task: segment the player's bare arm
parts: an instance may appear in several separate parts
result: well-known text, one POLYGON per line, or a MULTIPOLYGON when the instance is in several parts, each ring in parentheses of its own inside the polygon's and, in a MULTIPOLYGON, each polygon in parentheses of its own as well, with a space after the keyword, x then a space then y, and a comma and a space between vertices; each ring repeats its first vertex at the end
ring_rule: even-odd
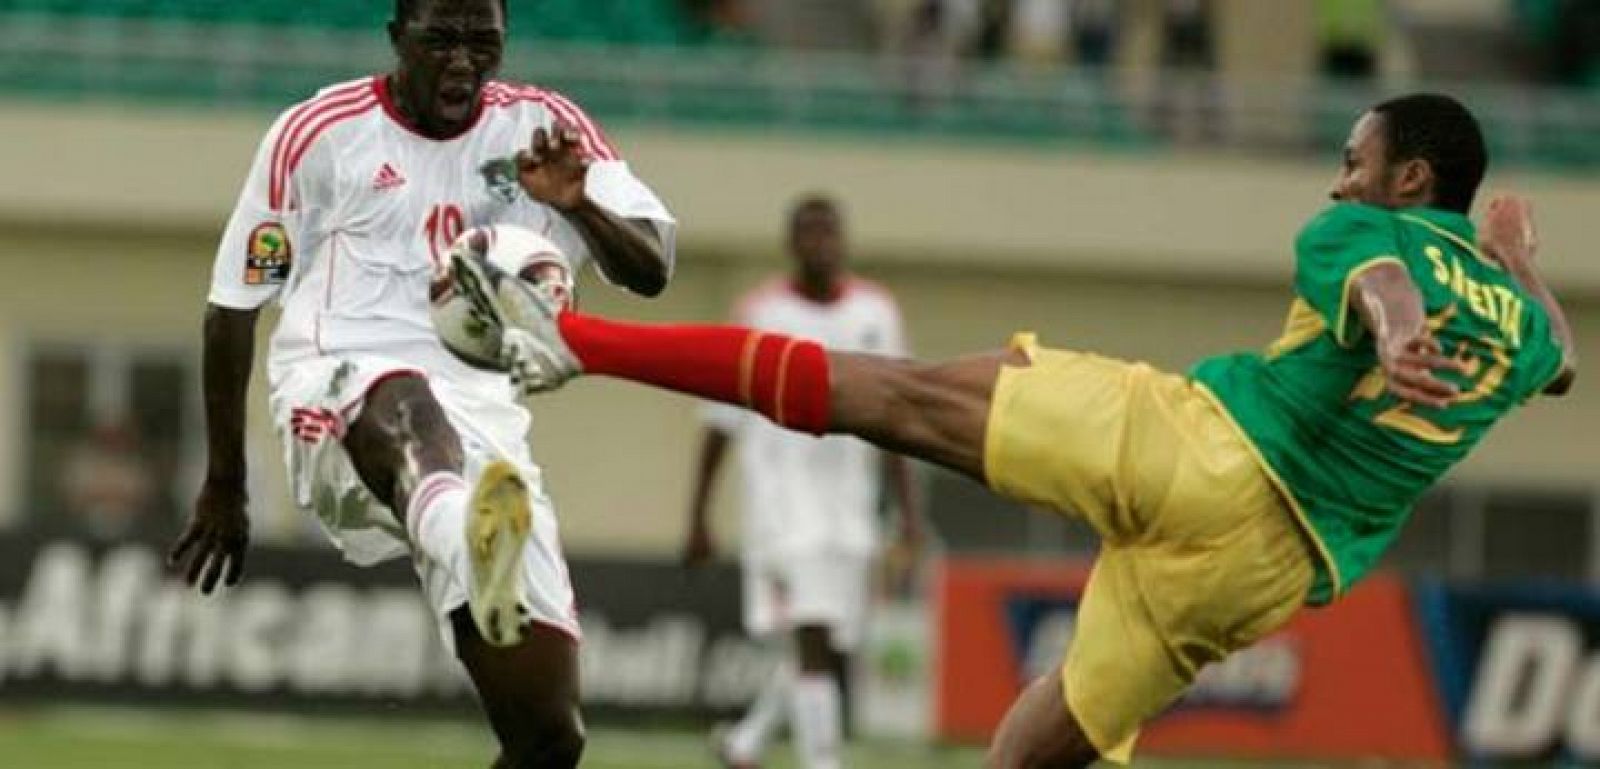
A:
POLYGON ((696 568, 704 565, 715 557, 715 540, 709 517, 710 500, 716 479, 724 460, 729 439, 728 434, 714 427, 708 427, 705 432, 698 460, 689 513, 689 523, 682 558, 684 565, 689 568, 696 568))
POLYGON ((1538 245, 1536 229, 1533 222, 1531 202, 1520 196, 1508 195, 1495 198, 1488 206, 1480 233, 1481 246, 1492 257, 1501 263, 1519 284, 1542 305, 1561 344, 1564 358, 1561 371, 1544 390, 1547 395, 1562 395, 1570 391, 1577 374, 1576 344, 1570 324, 1558 301, 1538 273, 1535 259, 1538 245))
POLYGON ((182 568, 189 585, 199 584, 202 593, 211 593, 223 576, 227 585, 237 584, 242 574, 244 557, 248 545, 249 521, 246 512, 246 466, 244 448, 246 408, 245 402, 254 354, 254 340, 258 311, 232 309, 209 304, 203 330, 203 381, 208 455, 207 474, 188 525, 169 553, 169 565, 182 568))
POLYGON ((556 208, 579 232, 597 263, 608 278, 643 296, 655 297, 665 288, 668 278, 668 264, 659 238, 651 222, 620 217, 594 202, 584 191, 589 161, 582 151, 580 134, 573 126, 557 123, 552 130, 535 129, 529 149, 517 155, 520 184, 531 198, 556 208))
POLYGON ((920 499, 916 491, 910 464, 905 456, 892 453, 884 453, 883 458, 886 473, 896 496, 897 506, 900 513, 897 523, 897 536, 903 543, 912 544, 920 543, 922 536, 920 499))
POLYGON ((1445 408, 1460 393, 1457 386, 1439 377, 1436 372, 1462 370, 1459 361, 1445 355, 1429 328, 1421 294, 1405 268, 1398 263, 1386 262, 1367 268, 1354 282, 1354 304, 1364 324, 1372 335, 1389 390, 1405 401, 1436 408, 1445 408))

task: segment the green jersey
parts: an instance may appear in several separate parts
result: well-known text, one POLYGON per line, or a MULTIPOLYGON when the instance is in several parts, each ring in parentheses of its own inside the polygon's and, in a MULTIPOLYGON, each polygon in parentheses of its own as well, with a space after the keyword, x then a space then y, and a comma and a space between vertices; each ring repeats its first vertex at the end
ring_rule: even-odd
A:
POLYGON ((1498 265, 1477 251, 1474 227, 1466 216, 1429 208, 1392 210, 1341 202, 1312 219, 1296 240, 1295 295, 1283 336, 1262 354, 1236 354, 1203 360, 1190 374, 1219 400, 1258 451, 1264 466, 1287 496, 1322 556, 1308 603, 1329 603, 1372 568, 1409 516, 1412 505, 1445 471, 1465 457, 1499 418, 1540 391, 1561 371, 1564 357, 1545 310, 1498 265), (1433 332, 1445 351, 1463 363, 1466 373, 1442 372, 1440 376, 1459 385, 1460 395, 1445 409, 1426 408, 1402 402, 1387 391, 1372 340, 1351 302, 1353 279, 1382 262, 1403 265, 1420 290, 1433 332))

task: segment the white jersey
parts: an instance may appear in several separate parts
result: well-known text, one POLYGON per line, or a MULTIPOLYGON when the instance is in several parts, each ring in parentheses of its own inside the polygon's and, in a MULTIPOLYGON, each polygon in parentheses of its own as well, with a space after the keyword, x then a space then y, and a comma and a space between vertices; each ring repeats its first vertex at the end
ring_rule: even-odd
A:
MULTIPOLYGON (((744 554, 748 560, 789 559, 824 554, 865 556, 874 552, 878 545, 877 505, 880 491, 880 451, 858 439, 841 436, 815 437, 783 429, 756 414, 719 405, 706 409, 707 422, 735 438, 742 486, 744 554)), ((838 299, 821 303, 799 294, 787 279, 775 279, 746 294, 734 312, 735 323, 816 341, 831 349, 903 356, 906 350, 899 310, 890 293, 866 280, 848 278, 838 299)))
POLYGON ((216 305, 250 310, 278 297, 284 310, 270 347, 269 370, 315 356, 366 353, 427 355, 440 347, 429 317, 428 287, 454 239, 467 227, 499 223, 519 224, 548 235, 571 257, 575 269, 590 257, 577 230, 553 209, 529 199, 518 185, 513 157, 529 146, 533 130, 560 120, 578 129, 591 164, 586 181, 588 197, 618 216, 654 222, 670 264, 676 223, 661 201, 631 173, 594 122, 574 104, 555 92, 495 81, 484 86, 474 123, 457 137, 440 140, 416 134, 398 114, 381 75, 332 86, 281 114, 264 138, 217 253, 209 299, 216 305))
MULTIPOLYGON (((470 127, 451 139, 431 139, 413 132, 396 111, 382 75, 333 86, 280 115, 262 142, 216 256, 209 298, 216 305, 252 310, 277 297, 284 308, 268 354, 269 404, 281 438, 297 505, 314 510, 332 539, 350 561, 365 565, 408 553, 411 543, 398 517, 381 507, 366 488, 338 438, 359 415, 374 384, 396 374, 422 374, 461 441, 468 483, 491 460, 511 460, 527 485, 535 514, 520 574, 526 617, 578 636, 572 591, 560 547, 557 523, 526 440, 529 417, 504 374, 472 368, 446 352, 431 325, 428 290, 454 239, 469 226, 511 223, 545 233, 579 265, 590 258, 583 239, 564 217, 525 196, 517 180, 514 154, 530 146, 533 130, 561 121, 577 129, 590 164, 585 183, 587 197, 618 216, 653 221, 671 265, 675 222, 658 198, 632 175, 596 125, 571 102, 552 92, 498 82, 487 83, 470 127)), ((466 601, 466 586, 434 561, 413 557, 427 599, 440 618, 442 638, 450 645, 449 613, 466 601)))

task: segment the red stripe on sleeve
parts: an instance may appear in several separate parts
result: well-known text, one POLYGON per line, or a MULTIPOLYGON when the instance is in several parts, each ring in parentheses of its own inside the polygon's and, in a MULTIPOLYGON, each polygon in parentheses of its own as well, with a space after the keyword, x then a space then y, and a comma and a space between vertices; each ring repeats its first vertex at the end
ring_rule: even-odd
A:
POLYGON ((330 106, 334 103, 358 93, 368 86, 364 81, 336 88, 302 103, 291 111, 275 141, 271 162, 269 182, 269 205, 272 210, 280 210, 284 186, 282 168, 284 159, 293 141, 293 137, 305 123, 314 117, 314 113, 330 106))
POLYGON ((552 104, 564 109, 571 116, 567 119, 574 121, 592 145, 591 151, 597 158, 607 160, 616 160, 619 155, 598 126, 579 106, 559 93, 547 90, 544 94, 552 104))
POLYGON ((296 115, 285 125, 272 154, 272 185, 267 196, 267 203, 275 211, 282 209, 295 150, 311 139, 305 135, 323 116, 370 99, 372 94, 365 93, 366 89, 353 86, 347 90, 342 90, 320 99, 302 114, 296 115))
POLYGON ((559 93, 538 88, 534 86, 522 86, 496 81, 486 87, 486 102, 493 106, 506 107, 525 102, 535 103, 545 108, 554 117, 578 130, 583 148, 591 158, 603 160, 617 160, 620 156, 598 125, 576 104, 559 93))
MULTIPOLYGON (((316 139, 328 129, 345 120, 362 115, 379 105, 376 99, 368 98, 335 111, 330 110, 319 114, 316 118, 319 122, 314 123, 304 136, 296 142, 283 167, 281 183, 286 190, 289 181, 306 153, 314 144, 316 139)), ((283 190, 280 190, 279 199, 283 202, 283 190)))

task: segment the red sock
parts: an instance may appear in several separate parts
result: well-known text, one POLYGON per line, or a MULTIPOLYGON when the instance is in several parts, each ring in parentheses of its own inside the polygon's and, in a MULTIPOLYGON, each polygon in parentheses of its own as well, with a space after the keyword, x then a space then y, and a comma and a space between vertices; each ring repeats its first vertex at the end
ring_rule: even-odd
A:
POLYGON ((601 374, 626 379, 755 410, 787 428, 820 435, 827 430, 829 415, 829 371, 826 351, 814 342, 742 327, 707 325, 651 325, 622 323, 566 311, 559 319, 561 334, 588 374, 601 374))

